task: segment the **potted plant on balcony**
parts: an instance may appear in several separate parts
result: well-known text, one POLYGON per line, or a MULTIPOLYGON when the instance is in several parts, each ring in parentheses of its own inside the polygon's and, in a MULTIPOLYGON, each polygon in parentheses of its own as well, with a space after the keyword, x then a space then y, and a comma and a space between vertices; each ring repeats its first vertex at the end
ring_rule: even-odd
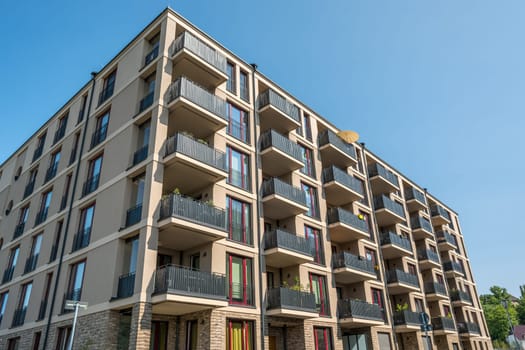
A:
POLYGON ((400 312, 408 310, 408 305, 406 302, 403 304, 396 304, 396 312, 400 312))

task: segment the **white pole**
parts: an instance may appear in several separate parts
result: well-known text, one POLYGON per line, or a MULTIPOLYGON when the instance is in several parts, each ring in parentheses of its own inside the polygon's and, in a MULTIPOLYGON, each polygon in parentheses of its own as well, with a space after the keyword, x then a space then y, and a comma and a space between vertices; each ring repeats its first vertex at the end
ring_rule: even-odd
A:
POLYGON ((79 304, 77 301, 75 304, 75 311, 72 328, 69 342, 67 350, 72 350, 74 337, 77 319, 78 314, 79 304))

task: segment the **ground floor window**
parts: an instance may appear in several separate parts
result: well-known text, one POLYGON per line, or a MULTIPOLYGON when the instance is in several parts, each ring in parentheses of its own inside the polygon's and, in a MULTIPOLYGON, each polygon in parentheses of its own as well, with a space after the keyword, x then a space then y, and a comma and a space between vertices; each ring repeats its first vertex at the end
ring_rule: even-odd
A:
POLYGON ((62 327, 58 328, 58 335, 57 339, 56 350, 66 350, 70 340, 71 334, 71 327, 69 326, 67 327, 62 327))
POLYGON ((186 346, 185 350, 195 350, 197 349, 198 337, 198 322, 197 320, 187 321, 186 346))
POLYGON ((386 333, 377 333, 380 350, 391 350, 391 347, 390 334, 386 333))
POLYGON ((333 350, 332 341, 331 328, 328 328, 314 327, 314 332, 315 350, 333 350))
POLYGON ((227 320, 227 343, 226 350, 253 350, 254 348, 253 341, 254 343, 253 328, 253 321, 239 320, 227 320))
POLYGON ((117 350, 127 350, 129 347, 129 338, 131 327, 131 322, 132 310, 125 310, 120 313, 117 344, 117 350))
POLYGON ((12 338, 8 340, 8 343, 7 350, 18 350, 20 345, 20 337, 15 337, 17 338, 12 338))
POLYGON ((151 333, 150 344, 150 350, 167 350, 167 342, 168 322, 156 321, 152 321, 151 333))
POLYGON ((368 344, 368 338, 367 334, 353 334, 351 335, 344 335, 343 340, 344 350, 367 350, 369 349, 368 344))

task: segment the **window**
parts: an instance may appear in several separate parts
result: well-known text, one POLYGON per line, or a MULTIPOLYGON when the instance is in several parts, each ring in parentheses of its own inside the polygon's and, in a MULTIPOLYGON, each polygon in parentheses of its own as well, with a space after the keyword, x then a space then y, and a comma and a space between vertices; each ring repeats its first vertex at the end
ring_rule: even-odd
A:
POLYGON ((103 84, 103 88, 99 96, 99 105, 106 101, 109 98, 113 95, 116 78, 116 75, 117 71, 115 70, 109 74, 105 79, 103 84))
POLYGON ((17 338, 12 338, 8 339, 7 345, 7 350, 19 350, 20 342, 20 337, 15 337, 17 338))
POLYGON ((82 289, 84 273, 85 271, 85 261, 82 261, 71 265, 70 276, 68 287, 66 295, 66 300, 80 301, 82 289))
POLYGON ((29 205, 26 206, 20 209, 20 213, 17 226, 16 225, 15 232, 13 238, 14 239, 15 239, 20 236, 23 232, 29 215, 29 205))
POLYGON ((44 146, 47 134, 47 132, 45 132, 39 136, 37 141, 37 145, 33 155, 33 159, 32 160, 33 162, 41 156, 43 151, 44 146))
POLYGON ((306 196, 306 202, 308 209, 306 215, 311 217, 318 218, 319 216, 318 204, 317 195, 317 189, 304 183, 301 183, 301 187, 304 192, 306 196))
POLYGON ((373 265, 377 275, 379 278, 379 266, 377 263, 377 258, 376 251, 369 248, 365 247, 365 254, 366 260, 370 261, 373 265))
POLYGON ((444 279, 442 275, 436 274, 436 276, 438 283, 443 285, 444 283, 444 279))
POLYGON ((314 333, 315 349, 318 350, 332 350, 332 339, 331 328, 314 327, 314 333))
POLYGON ((71 183, 72 177, 72 173, 71 173, 69 174, 68 174, 65 180, 63 195, 61 200, 60 211, 65 209, 66 208, 69 194, 69 191, 71 183))
POLYGON ((35 167, 30 171, 28 181, 25 188, 23 197, 24 199, 26 198, 33 193, 34 188, 38 171, 38 167, 35 167))
POLYGON ((248 114, 246 111, 242 110, 231 104, 228 104, 228 122, 227 133, 232 136, 244 142, 249 143, 249 131, 248 114))
POLYGON ((5 313, 5 310, 7 305, 9 293, 6 291, 7 292, 3 292, 0 296, 0 325, 5 313))
POLYGON ((2 283, 4 283, 8 282, 12 279, 14 270, 15 270, 17 263, 17 262, 19 255, 20 247, 18 246, 12 249, 11 249, 7 267, 4 273, 2 283))
POLYGON ((109 122, 110 112, 108 111, 101 116, 97 118, 95 129, 92 136, 91 144, 91 148, 92 148, 104 141, 106 139, 108 126, 109 122))
POLYGON ((61 155, 61 151, 59 150, 55 152, 51 155, 51 157, 49 167, 47 170, 45 178, 45 182, 49 181, 50 180, 56 175, 61 155))
POLYGON ((424 312, 424 309, 423 300, 419 298, 415 298, 414 300, 415 302, 416 312, 424 312))
POLYGON ((33 237, 33 239, 30 254, 26 262, 24 273, 27 273, 32 271, 36 268, 41 247, 43 235, 44 234, 40 233, 33 237))
POLYGON ((186 341, 186 346, 185 350, 197 350, 198 338, 198 320, 192 320, 187 322, 186 341))
POLYGON ((391 344, 390 335, 387 333, 377 333, 378 338, 379 348, 381 350, 391 350, 391 344))
POLYGON ((53 274, 54 273, 49 273, 46 275, 46 279, 43 291, 41 303, 37 320, 43 320, 45 317, 49 295, 49 293, 51 289, 51 285, 53 274))
POLYGON ((66 327, 62 327, 58 328, 58 335, 57 339, 56 350, 66 350, 71 336, 71 328, 72 327, 68 326, 66 327))
POLYGON ((134 153, 133 158, 133 166, 141 162, 147 158, 149 146, 150 136, 150 122, 149 120, 139 126, 138 145, 138 150, 134 153))
POLYGON ((382 313, 384 313, 384 304, 383 291, 380 289, 375 288, 371 288, 372 299, 372 303, 378 305, 381 309, 382 313))
POLYGON ((365 350, 369 349, 368 344, 368 338, 366 333, 361 333, 363 334, 354 334, 346 336, 343 336, 343 339, 344 349, 359 350, 365 350))
POLYGON ((61 239, 61 234, 63 226, 63 220, 57 222, 57 225, 56 230, 54 243, 51 250, 49 263, 53 262, 56 259, 59 247, 60 237, 61 239))
POLYGON ((229 285, 229 291, 228 295, 230 303, 233 304, 252 305, 253 302, 252 297, 252 259, 233 255, 227 255, 227 273, 229 285))
POLYGON ((94 191, 98 188, 103 157, 103 155, 99 155, 99 156, 89 162, 88 177, 84 185, 83 192, 84 196, 94 191))
POLYGON ((301 168, 301 173, 302 173, 315 178, 315 171, 313 155, 313 151, 310 149, 305 147, 300 144, 298 144, 301 149, 303 164, 304 164, 302 170, 301 168))
POLYGON ((60 118, 58 122, 58 126, 54 136, 53 143, 54 144, 55 144, 60 140, 62 139, 65 134, 66 128, 67 127, 68 115, 69 112, 68 112, 61 118, 60 118))
POLYGON ((168 325, 168 322, 156 321, 152 321, 151 329, 150 344, 150 350, 167 350, 168 325))
POLYGON ((69 165, 73 164, 76 158, 78 148, 80 137, 80 133, 76 133, 74 137, 73 147, 72 147, 69 160, 69 165))
POLYGON ((445 318, 446 317, 452 317, 450 306, 446 305, 443 305, 443 310, 445 318))
POLYGON ((226 210, 228 217, 228 230, 229 234, 228 238, 235 241, 248 244, 252 244, 251 215, 251 205, 228 196, 226 197, 226 210))
POLYGON ((407 263, 408 273, 413 274, 411 275, 416 275, 416 266, 413 264, 407 263))
POLYGON ((127 261, 127 273, 134 273, 136 272, 138 252, 139 236, 140 235, 138 235, 131 238, 126 241, 125 256, 125 261, 127 261))
POLYGON ((77 125, 83 120, 85 110, 86 110, 88 95, 86 94, 82 96, 80 105, 80 109, 78 114, 77 125))
POLYGON ((120 311, 119 324, 117 339, 117 350, 129 350, 129 339, 131 328, 131 312, 132 314, 131 309, 120 311))
POLYGON ((149 40, 149 44, 151 48, 151 51, 146 55, 145 60, 144 66, 146 66, 151 63, 154 59, 158 57, 160 41, 160 34, 156 34, 154 37, 149 40))
POLYGON ((155 84, 156 72, 154 72, 146 78, 144 82, 145 84, 145 94, 144 98, 140 101, 139 108, 139 112, 141 112, 145 110, 153 104, 155 89, 155 84))
POLYGON ((305 237, 309 243, 312 250, 314 261, 319 264, 324 264, 324 258, 322 242, 322 238, 320 230, 305 225, 305 237))
POLYGON ((132 198, 133 200, 131 208, 127 210, 126 215, 126 227, 133 225, 137 223, 141 220, 142 216, 142 206, 144 194, 145 179, 145 175, 142 174, 133 179, 132 198))
POLYGON ((312 135, 311 126, 310 117, 307 113, 303 114, 303 121, 302 125, 304 132, 304 137, 310 141, 312 141, 312 135))
POLYGON ((227 90, 235 94, 236 86, 236 82, 235 65, 232 63, 228 61, 227 63, 227 67, 226 72, 228 77, 227 84, 227 90))
POLYGON ((93 221, 95 206, 94 204, 81 210, 79 225, 79 229, 77 233, 74 238, 73 246, 72 251, 75 251, 85 247, 89 244, 93 221))
POLYGON ((39 350, 40 344, 41 334, 40 330, 39 332, 35 332, 33 337, 32 350, 39 350))
POLYGON ((20 326, 24 324, 26 312, 29 304, 32 288, 32 282, 30 282, 23 285, 22 284, 20 296, 17 308, 14 313, 13 318, 12 327, 20 326))
POLYGON ((310 273, 309 275, 311 292, 315 295, 316 305, 320 315, 328 316, 330 315, 328 295, 327 293, 326 278, 323 276, 317 275, 310 273))
POLYGON ((240 96, 242 100, 248 101, 249 99, 249 91, 248 76, 246 72, 241 71, 240 74, 240 96))
POLYGON ((254 330, 253 321, 239 320, 233 320, 229 319, 227 322, 227 339, 226 350, 254 350, 254 330))
POLYGON ((228 180, 227 178, 228 183, 233 185, 244 189, 249 190, 250 186, 249 156, 232 148, 228 146, 227 149, 227 158, 228 180))
POLYGON ((44 193, 43 194, 41 200, 40 209, 37 215, 35 222, 35 226, 38 225, 43 222, 47 219, 48 212, 52 197, 52 190, 50 190, 44 193))

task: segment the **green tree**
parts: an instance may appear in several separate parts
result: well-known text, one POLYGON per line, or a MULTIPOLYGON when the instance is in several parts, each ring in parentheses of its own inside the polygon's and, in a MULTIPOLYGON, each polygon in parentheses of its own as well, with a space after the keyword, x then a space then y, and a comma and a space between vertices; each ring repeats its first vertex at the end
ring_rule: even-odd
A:
POLYGON ((519 302, 516 308, 517 315, 519 323, 520 324, 525 324, 525 285, 521 285, 520 288, 520 293, 521 293, 519 302))
POLYGON ((505 342, 510 330, 510 326, 508 321, 507 312, 502 304, 503 300, 507 302, 508 310, 513 325, 518 324, 518 313, 514 307, 510 302, 510 295, 505 288, 497 286, 492 286, 490 289, 491 294, 480 295, 480 299, 485 315, 487 323, 492 340, 501 342, 505 342))

